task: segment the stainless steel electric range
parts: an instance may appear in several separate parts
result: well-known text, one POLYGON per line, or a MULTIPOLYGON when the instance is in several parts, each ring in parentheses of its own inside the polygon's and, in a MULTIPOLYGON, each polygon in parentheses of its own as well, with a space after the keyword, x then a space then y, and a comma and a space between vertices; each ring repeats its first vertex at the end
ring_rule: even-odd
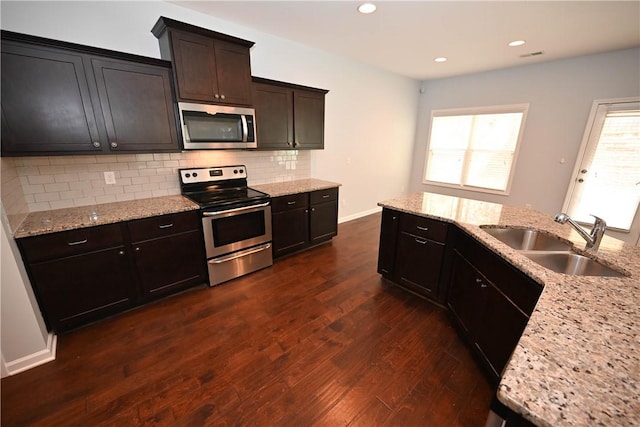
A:
POLYGON ((247 186, 247 171, 244 165, 231 166, 179 169, 182 194, 199 205, 201 210, 210 286, 214 286, 229 280, 272 265, 272 240, 270 196, 247 186))

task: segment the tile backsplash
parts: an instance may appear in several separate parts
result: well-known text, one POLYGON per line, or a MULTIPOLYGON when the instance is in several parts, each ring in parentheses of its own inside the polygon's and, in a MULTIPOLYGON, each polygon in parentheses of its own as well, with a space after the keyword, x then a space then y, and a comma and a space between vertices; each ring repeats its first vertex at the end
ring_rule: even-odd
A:
MULTIPOLYGON (((283 151, 226 151, 195 151, 165 154, 133 154, 33 157, 23 157, 3 160, 3 168, 9 169, 5 174, 14 186, 19 182, 28 212, 89 205, 112 202, 180 194, 178 168, 218 166, 244 164, 247 168, 249 185, 279 182, 310 177, 310 152, 293 150, 283 151), (106 184, 104 172, 114 172, 116 184, 106 184)), ((24 210, 12 205, 21 198, 5 191, 4 178, 2 200, 7 211, 24 210)))

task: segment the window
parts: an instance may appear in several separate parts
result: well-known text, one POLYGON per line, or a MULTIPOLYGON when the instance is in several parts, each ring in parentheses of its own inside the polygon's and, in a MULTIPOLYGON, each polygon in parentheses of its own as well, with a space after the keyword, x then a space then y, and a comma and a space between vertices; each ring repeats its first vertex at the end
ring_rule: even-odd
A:
POLYGON ((431 118, 430 133, 425 165, 424 183, 501 194, 508 194, 525 120, 528 104, 452 110, 433 110, 431 118))
POLYGON ((637 215, 638 207, 640 203, 640 103, 638 99, 628 100, 603 100, 594 102, 583 140, 583 144, 574 169, 573 179, 570 185, 565 203, 565 210, 571 217, 580 222, 593 223, 592 214, 604 218, 608 227, 632 234, 633 243, 640 231, 640 219, 637 215))

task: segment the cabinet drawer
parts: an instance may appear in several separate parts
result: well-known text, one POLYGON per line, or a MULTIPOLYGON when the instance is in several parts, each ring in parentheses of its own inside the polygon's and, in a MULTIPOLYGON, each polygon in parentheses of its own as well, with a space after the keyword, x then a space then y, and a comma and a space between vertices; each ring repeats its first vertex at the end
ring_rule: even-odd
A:
POLYGON ((314 191, 310 193, 310 204, 316 204, 325 202, 334 201, 338 200, 338 188, 330 188, 330 189, 314 191))
POLYGON ((200 223, 200 215, 199 211, 186 212, 159 216, 143 219, 131 221, 128 224, 129 231, 133 242, 143 241, 166 236, 199 229, 200 223))
POLYGON ((439 242, 444 243, 446 240, 447 231, 448 227, 447 223, 432 219, 408 214, 401 214, 399 223, 400 231, 408 233, 413 235, 422 237, 439 242))
POLYGON ((309 203, 309 193, 299 193, 295 194, 277 197, 272 199, 272 212, 279 212, 308 207, 309 203))
POLYGON ((19 240, 24 256, 29 263, 65 257, 123 245, 123 238, 121 228, 121 224, 112 224, 102 226, 79 229, 44 235, 24 238, 19 240))

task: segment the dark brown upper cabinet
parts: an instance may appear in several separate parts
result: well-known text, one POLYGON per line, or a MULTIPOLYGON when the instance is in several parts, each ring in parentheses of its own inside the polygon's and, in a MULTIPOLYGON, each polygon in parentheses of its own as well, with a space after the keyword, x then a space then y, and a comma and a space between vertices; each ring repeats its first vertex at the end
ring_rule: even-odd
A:
POLYGON ((174 74, 177 82, 177 96, 179 101, 191 102, 196 101, 227 105, 252 105, 251 86, 250 48, 255 43, 163 17, 159 17, 151 32, 158 38, 162 58, 172 61, 174 74))
POLYGON ((152 152, 175 152, 180 150, 170 62, 15 33, 2 31, 1 91, 2 117, 2 155, 50 155, 152 152))
POLYGON ((256 118, 258 149, 276 150, 281 149, 324 149, 324 121, 325 97, 327 90, 308 87, 256 77, 253 77, 253 99, 256 112, 256 118))

